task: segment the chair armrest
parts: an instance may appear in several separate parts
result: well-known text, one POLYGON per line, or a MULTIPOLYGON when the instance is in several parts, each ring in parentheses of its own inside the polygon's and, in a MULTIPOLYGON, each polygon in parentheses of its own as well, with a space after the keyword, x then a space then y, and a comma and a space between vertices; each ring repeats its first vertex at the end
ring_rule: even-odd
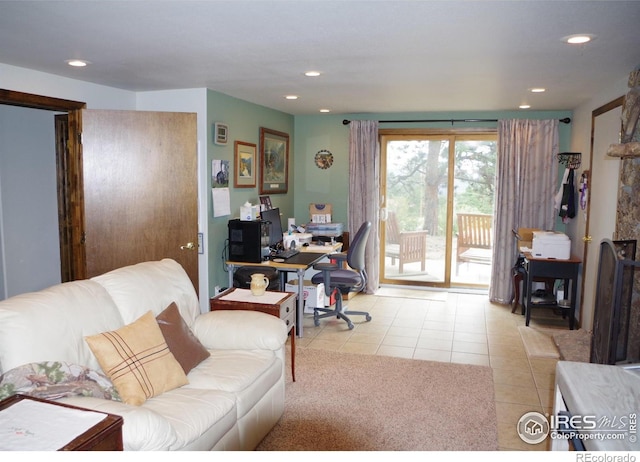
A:
POLYGON ((347 261, 347 252, 342 252, 340 253, 328 254, 327 257, 332 260, 339 262, 343 262, 347 261))
POLYGON ((341 269, 341 265, 337 263, 317 263, 313 265, 313 269, 315 270, 322 271, 326 270, 331 271, 341 269))
POLYGON ((262 312, 237 310, 217 310, 200 315, 196 318, 192 330, 201 343, 208 349, 241 349, 246 350, 259 349, 276 351, 282 348, 287 339, 288 332, 285 322, 279 318, 262 312))
POLYGON ((317 263, 313 265, 313 269, 321 271, 324 270, 330 270, 328 271, 336 270, 344 268, 343 267, 342 263, 347 261, 347 254, 348 253, 344 252, 339 253, 327 254, 327 258, 333 261, 331 262, 323 262, 317 263))

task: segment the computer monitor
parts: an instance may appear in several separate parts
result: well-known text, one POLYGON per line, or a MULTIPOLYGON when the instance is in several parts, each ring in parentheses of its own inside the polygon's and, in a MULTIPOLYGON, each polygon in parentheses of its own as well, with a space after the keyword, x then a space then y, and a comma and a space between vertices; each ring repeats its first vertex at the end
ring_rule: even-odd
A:
POLYGON ((269 227, 269 247, 276 248, 278 244, 283 241, 283 230, 281 221, 279 208, 272 208, 272 209, 261 212, 261 219, 264 221, 270 222, 269 227))

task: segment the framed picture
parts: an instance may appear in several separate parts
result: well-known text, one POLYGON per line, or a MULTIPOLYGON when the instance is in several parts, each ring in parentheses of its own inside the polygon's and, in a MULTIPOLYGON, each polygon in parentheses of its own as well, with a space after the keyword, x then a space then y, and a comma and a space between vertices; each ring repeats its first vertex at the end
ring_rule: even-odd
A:
POLYGON ((276 131, 261 127, 260 132, 260 194, 278 194, 287 193, 288 189, 288 166, 289 144, 289 135, 285 133, 276 131))
POLYGON ((256 186, 256 144, 248 143, 241 141, 234 141, 235 155, 234 184, 235 188, 252 188, 256 186))
POLYGON ((227 125, 223 123, 214 123, 214 131, 213 135, 214 143, 220 145, 226 145, 228 138, 228 130, 229 130, 227 125))
POLYGON ((261 206, 263 206, 263 210, 270 210, 273 208, 270 196, 259 196, 259 201, 260 199, 261 206))

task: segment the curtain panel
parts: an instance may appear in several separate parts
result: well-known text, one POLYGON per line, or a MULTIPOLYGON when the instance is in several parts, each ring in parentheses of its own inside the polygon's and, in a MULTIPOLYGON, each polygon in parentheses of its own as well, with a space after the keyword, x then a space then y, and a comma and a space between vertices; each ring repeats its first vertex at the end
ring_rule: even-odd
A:
POLYGON ((378 289, 379 279, 379 233, 378 218, 379 210, 380 154, 378 135, 378 121, 350 121, 349 163, 349 192, 348 215, 348 229, 353 237, 364 221, 370 221, 372 224, 365 255, 365 267, 367 275, 367 285, 364 291, 369 294, 373 293, 378 289))
POLYGON ((513 290, 511 270, 517 258, 517 246, 512 230, 522 227, 550 230, 554 228, 554 200, 558 167, 555 161, 559 143, 558 120, 537 120, 516 119, 512 120, 499 120, 498 125, 497 168, 495 209, 493 261, 489 297, 492 302, 507 304, 512 302, 513 290))

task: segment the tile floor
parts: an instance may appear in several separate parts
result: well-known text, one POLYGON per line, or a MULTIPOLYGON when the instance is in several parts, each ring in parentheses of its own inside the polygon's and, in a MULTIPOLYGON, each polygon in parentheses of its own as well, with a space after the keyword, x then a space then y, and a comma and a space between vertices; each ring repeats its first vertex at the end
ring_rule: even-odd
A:
MULTIPOLYGON (((303 323, 303 337, 296 341, 296 348, 314 348, 364 354, 374 354, 428 360, 485 365, 493 368, 500 449, 509 451, 518 450, 548 450, 548 442, 533 446, 523 442, 516 433, 516 423, 523 414, 530 411, 550 412, 552 407, 555 367, 556 359, 528 357, 517 327, 524 324, 524 317, 518 313, 512 314, 511 307, 490 303, 487 295, 388 288, 382 288, 385 296, 360 294, 348 301, 349 309, 369 311, 373 319, 366 323, 363 316, 353 316, 354 330, 348 330, 345 322, 331 318, 323 319, 318 327, 314 326, 312 315, 305 315, 303 323)), ((535 321, 532 315, 532 327, 535 321)))

